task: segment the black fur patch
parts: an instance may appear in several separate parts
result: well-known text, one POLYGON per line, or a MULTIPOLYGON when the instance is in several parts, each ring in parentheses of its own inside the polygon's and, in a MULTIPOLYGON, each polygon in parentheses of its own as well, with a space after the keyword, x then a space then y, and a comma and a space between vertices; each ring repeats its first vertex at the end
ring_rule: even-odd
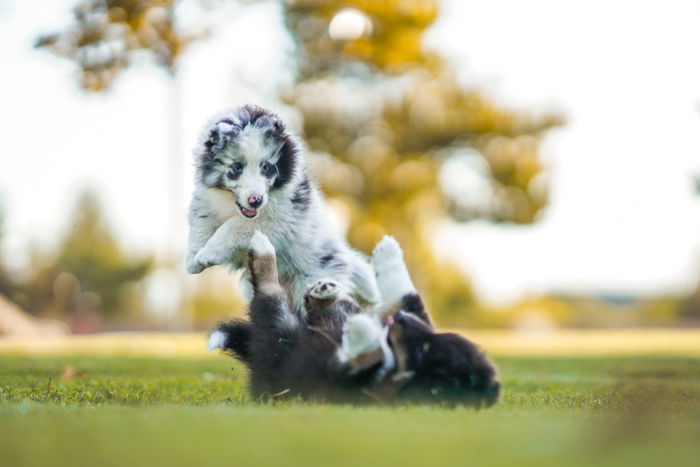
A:
POLYGON ((304 212, 309 208, 311 201, 311 187, 309 179, 305 178, 297 187, 292 197, 291 201, 294 208, 299 211, 304 212))
MULTIPOLYGON (((216 167, 221 163, 216 159, 215 155, 207 150, 203 153, 199 159, 197 166, 197 176, 201 183, 205 184, 207 177, 212 171, 216 170, 216 167)), ((220 176, 214 184, 215 187, 221 183, 220 176)))
POLYGON ((319 266, 326 268, 330 263, 334 262, 337 258, 338 251, 333 241, 326 241, 322 246, 320 250, 317 254, 320 256, 319 261, 319 266))
POLYGON ((431 320, 425 309, 425 307, 420 296, 414 292, 413 293, 409 293, 403 296, 402 299, 401 309, 413 314, 422 320, 427 324, 432 326, 431 320))
POLYGON ((250 323, 244 320, 234 320, 227 323, 221 324, 217 329, 226 335, 223 345, 224 350, 233 352, 237 357, 244 361, 248 361, 250 357, 250 354, 248 346, 250 339, 250 323))
POLYGON ((450 333, 433 334, 428 341, 430 345, 422 359, 414 379, 399 392, 398 398, 438 400, 450 403, 464 403, 476 406, 491 406, 497 401, 501 386, 497 378, 495 368, 473 343, 456 334, 450 333))
POLYGON ((292 178, 294 174, 298 155, 298 149, 296 145, 289 135, 283 132, 282 140, 282 144, 279 151, 280 152, 280 156, 276 165, 277 166, 278 174, 272 187, 272 189, 279 189, 288 183, 292 178))
POLYGON ((329 263, 335 259, 335 256, 332 252, 321 257, 319 261, 320 266, 323 267, 327 266, 329 263))

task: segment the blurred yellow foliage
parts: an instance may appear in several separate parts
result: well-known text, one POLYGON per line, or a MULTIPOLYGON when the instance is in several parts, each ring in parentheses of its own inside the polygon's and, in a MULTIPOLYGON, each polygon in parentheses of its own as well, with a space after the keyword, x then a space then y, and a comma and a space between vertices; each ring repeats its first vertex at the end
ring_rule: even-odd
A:
POLYGON ((406 258, 417 285, 441 322, 466 323, 476 303, 468 282, 456 263, 439 262, 433 251, 436 224, 449 217, 462 221, 480 217, 496 221, 533 223, 549 198, 539 155, 539 141, 548 130, 564 122, 558 114, 533 115, 499 108, 477 91, 462 85, 447 62, 438 54, 423 48, 423 35, 439 15, 439 2, 435 0, 400 1, 396 0, 290 0, 286 3, 287 25, 299 48, 300 70, 297 83, 282 96, 303 115, 303 133, 316 158, 313 165, 327 195, 344 204, 349 219, 348 240, 356 247, 368 253, 384 234, 394 234, 404 247, 406 258), (446 162, 476 154, 486 168, 480 175, 484 186, 468 186, 469 175, 450 174, 459 190, 451 192, 442 184, 446 162), (473 206, 473 200, 481 198, 479 206, 473 206))
POLYGON ((189 43, 200 36, 187 35, 179 32, 175 26, 175 16, 176 2, 172 0, 88 0, 80 3, 73 9, 75 23, 63 32, 43 35, 36 42, 36 46, 48 48, 57 54, 74 60, 79 66, 81 77, 81 86, 88 91, 101 91, 109 87, 119 74, 131 64, 133 51, 148 51, 157 62, 169 71, 174 72, 177 59, 189 43))

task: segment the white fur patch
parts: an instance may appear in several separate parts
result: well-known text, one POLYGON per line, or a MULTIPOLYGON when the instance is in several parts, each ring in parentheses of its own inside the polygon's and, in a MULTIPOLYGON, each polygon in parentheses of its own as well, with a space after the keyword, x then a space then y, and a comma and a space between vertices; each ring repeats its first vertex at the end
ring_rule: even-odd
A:
POLYGON ((226 133, 232 131, 234 127, 231 124, 223 122, 219 122, 217 125, 219 131, 226 133))
POLYGON ((383 353, 383 359, 382 368, 377 377, 378 380, 382 379, 386 374, 393 370, 396 366, 396 360, 392 351, 388 343, 388 337, 389 327, 382 327, 382 336, 380 341, 380 345, 383 353))
POLYGON ((266 235, 261 232, 256 230, 251 239, 249 246, 253 251, 256 255, 260 256, 267 255, 275 255, 275 250, 273 246, 266 235))
POLYGON ((363 353, 369 352, 381 346, 381 342, 383 335, 382 326, 375 317, 364 314, 357 314, 348 319, 344 333, 340 356, 342 361, 347 361, 352 359, 363 353))
POLYGON ((223 349, 227 336, 227 334, 220 330, 214 330, 210 335, 207 342, 207 350, 211 352, 217 349, 223 349))
POLYGON ((342 344, 338 350, 337 357, 341 363, 345 363, 355 358, 361 354, 373 351, 378 348, 382 350, 383 357, 382 366, 375 376, 376 380, 381 380, 384 376, 394 369, 396 365, 396 361, 393 353, 388 343, 388 334, 389 328, 382 325, 375 315, 364 314, 358 314, 349 318, 344 331, 342 344))
POLYGON ((374 250, 371 260, 371 264, 375 271, 377 283, 381 299, 381 306, 390 306, 400 301, 402 297, 408 293, 415 292, 415 287, 412 282, 409 274, 403 259, 403 253, 397 241, 392 236, 385 236, 377 245, 374 250))
MULTIPOLYGON (((257 169, 261 161, 270 156, 276 155, 272 147, 268 147, 264 134, 264 130, 252 126, 248 126, 236 137, 236 142, 238 147, 238 151, 244 155, 247 162, 252 165, 257 169)), ((277 161, 278 157, 271 157, 270 160, 273 164, 277 161)))

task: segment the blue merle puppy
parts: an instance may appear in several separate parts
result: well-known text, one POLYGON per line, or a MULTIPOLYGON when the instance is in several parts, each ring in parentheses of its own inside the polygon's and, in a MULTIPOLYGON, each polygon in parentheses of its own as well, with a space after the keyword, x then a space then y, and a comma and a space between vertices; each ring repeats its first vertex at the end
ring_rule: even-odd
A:
MULTIPOLYGON (((236 269, 246 268, 246 251, 254 231, 265 233, 277 251, 280 282, 291 295, 295 307, 303 311, 303 298, 308 285, 324 277, 333 277, 344 294, 363 304, 377 303, 378 294, 372 269, 359 253, 351 249, 330 225, 323 197, 310 176, 298 143, 278 116, 270 111, 256 106, 247 105, 229 111, 214 119, 205 129, 196 150, 196 182, 189 213, 189 241, 186 263, 187 272, 195 274, 213 265, 227 264, 236 269)), ((244 292, 249 295, 250 277, 247 271, 243 277, 244 292)))

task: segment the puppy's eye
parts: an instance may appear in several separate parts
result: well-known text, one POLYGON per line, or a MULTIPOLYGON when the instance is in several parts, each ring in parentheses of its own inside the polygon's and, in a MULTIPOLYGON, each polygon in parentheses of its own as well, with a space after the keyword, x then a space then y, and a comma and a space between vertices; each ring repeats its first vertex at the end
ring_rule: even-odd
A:
POLYGON ((238 162, 234 162, 230 167, 230 168, 226 174, 229 179, 235 179, 239 177, 243 171, 243 164, 242 164, 238 162))
POLYGON ((277 174, 277 170, 276 166, 270 163, 264 162, 261 167, 261 172, 265 177, 270 178, 276 175, 277 174))

